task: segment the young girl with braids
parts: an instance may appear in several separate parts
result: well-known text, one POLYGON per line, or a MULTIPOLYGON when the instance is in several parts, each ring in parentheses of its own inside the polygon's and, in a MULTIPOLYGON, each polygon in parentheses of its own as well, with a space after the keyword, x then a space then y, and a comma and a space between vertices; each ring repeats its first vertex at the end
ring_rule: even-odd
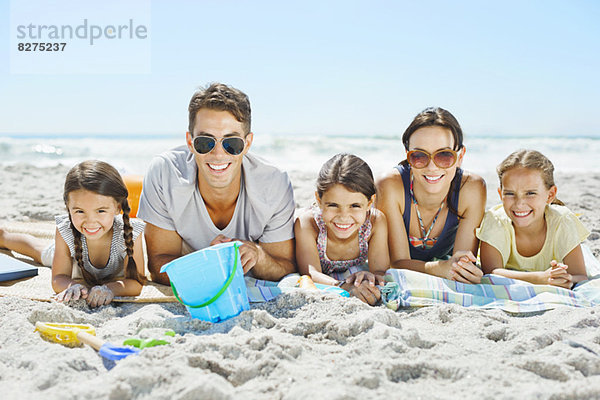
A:
POLYGON ((130 220, 129 216, 128 191, 118 171, 110 165, 101 161, 90 160, 78 164, 68 172, 65 182, 63 198, 69 214, 55 217, 57 226, 54 245, 44 248, 39 240, 29 235, 10 234, 0 231, 0 245, 29 256, 47 266, 52 266, 52 286, 57 294, 56 300, 60 302, 66 302, 70 300, 85 299, 91 307, 109 304, 115 296, 134 296, 139 294, 145 281, 141 236, 145 224, 138 220, 130 220))

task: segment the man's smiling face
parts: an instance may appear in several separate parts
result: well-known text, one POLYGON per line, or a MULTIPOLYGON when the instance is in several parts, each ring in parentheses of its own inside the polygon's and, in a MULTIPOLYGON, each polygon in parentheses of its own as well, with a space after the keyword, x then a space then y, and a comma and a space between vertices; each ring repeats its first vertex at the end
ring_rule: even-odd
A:
POLYGON ((188 132, 186 136, 188 148, 194 155, 198 170, 199 185, 219 189, 225 189, 231 186, 237 191, 240 177, 243 157, 249 150, 253 137, 252 133, 244 134, 244 124, 240 122, 229 112, 202 108, 197 112, 195 124, 193 133, 188 132), (228 137, 239 137, 246 140, 246 146, 240 155, 233 155, 224 150, 221 140, 228 137), (218 142, 212 150, 205 154, 200 154, 194 149, 193 140, 197 136, 207 136, 214 137, 218 142))

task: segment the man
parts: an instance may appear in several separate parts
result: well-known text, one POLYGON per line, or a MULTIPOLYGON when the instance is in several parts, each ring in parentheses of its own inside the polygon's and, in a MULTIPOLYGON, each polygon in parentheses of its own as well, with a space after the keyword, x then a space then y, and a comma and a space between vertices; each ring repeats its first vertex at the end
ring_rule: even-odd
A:
POLYGON ((216 83, 194 93, 189 105, 189 126, 186 135, 186 146, 181 146, 154 158, 145 176, 140 200, 138 216, 146 222, 145 232, 149 269, 154 282, 169 284, 168 275, 160 273, 160 268, 165 264, 187 253, 219 243, 235 240, 241 240, 240 254, 245 274, 251 270, 255 278, 277 280, 295 270, 293 228, 294 203, 292 186, 287 174, 248 153, 253 141, 250 104, 248 98, 243 92, 223 84, 216 83))

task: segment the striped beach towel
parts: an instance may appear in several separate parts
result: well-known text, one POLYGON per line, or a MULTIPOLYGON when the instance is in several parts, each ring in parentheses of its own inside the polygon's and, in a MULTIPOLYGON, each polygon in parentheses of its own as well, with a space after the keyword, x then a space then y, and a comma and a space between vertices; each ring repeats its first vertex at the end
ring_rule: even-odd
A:
MULTIPOLYGON (((259 280, 249 276, 245 276, 246 289, 249 302, 253 303, 270 301, 274 299, 285 290, 286 286, 278 287, 281 283, 286 281, 290 277, 289 275, 279 282, 268 281, 264 280, 259 280)), ((295 276, 299 274, 291 274, 295 276)), ((297 280, 299 276, 295 279, 297 280)))
MULTIPOLYGON (((272 300, 282 293, 291 291, 297 289, 296 285, 300 277, 299 273, 293 273, 288 275, 278 282, 259 280, 249 276, 245 276, 246 285, 248 298, 250 303, 264 302, 272 300)), ((331 276, 338 280, 344 280, 351 275, 356 272, 369 268, 365 265, 363 266, 354 266, 343 272, 334 272, 331 276)), ((335 287, 328 287, 325 285, 318 285, 319 289, 325 291, 339 293, 339 288, 335 287)))
POLYGON ((600 279, 589 280, 579 284, 572 290, 565 289, 548 285, 536 285, 495 275, 485 275, 482 279, 481 284, 466 284, 410 270, 391 269, 386 272, 386 285, 381 289, 383 302, 390 308, 394 310, 404 307, 418 307, 444 303, 458 304, 465 307, 488 308, 497 308, 514 313, 528 313, 549 310, 561 305, 577 307, 588 307, 600 305, 600 279))

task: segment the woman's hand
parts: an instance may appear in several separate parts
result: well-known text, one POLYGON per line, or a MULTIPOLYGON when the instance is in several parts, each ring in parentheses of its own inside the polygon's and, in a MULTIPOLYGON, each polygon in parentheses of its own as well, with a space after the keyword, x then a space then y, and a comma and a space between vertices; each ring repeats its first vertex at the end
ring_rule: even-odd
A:
POLYGON ((449 260, 441 261, 440 263, 442 267, 442 277, 464 283, 471 283, 476 284, 480 283, 483 273, 480 268, 474 264, 477 260, 471 251, 457 251, 449 260))
POLYGON ((85 286, 81 284, 75 283, 66 289, 56 295, 56 301, 61 302, 67 302, 73 300, 85 299, 88 297, 88 293, 89 289, 85 286))
POLYGON ((353 284, 357 287, 360 286, 363 281, 368 281, 369 285, 373 286, 378 285, 384 285, 385 281, 383 277, 379 275, 376 275, 368 271, 359 271, 346 278, 345 282, 349 284, 353 284))
POLYGON ((87 302, 90 307, 96 307, 109 304, 114 298, 114 294, 110 288, 105 285, 95 286, 91 288, 87 297, 87 302))

